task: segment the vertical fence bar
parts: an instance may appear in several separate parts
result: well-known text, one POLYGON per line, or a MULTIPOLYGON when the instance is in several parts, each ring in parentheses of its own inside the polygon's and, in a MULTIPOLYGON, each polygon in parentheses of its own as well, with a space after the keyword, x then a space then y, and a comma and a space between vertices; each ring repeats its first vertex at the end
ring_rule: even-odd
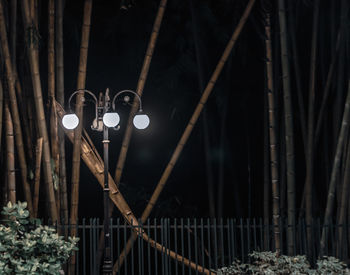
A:
MULTIPOLYGON (((141 240, 140 235, 137 236, 138 248, 138 263, 139 275, 143 274, 142 273, 142 265, 141 260, 142 262, 141 246, 141 240)), ((139 229, 138 227, 138 232, 141 232, 141 226, 138 225, 139 229)), ((140 225, 140 221, 139 219, 139 223, 140 225)))
MULTIPOLYGON (((184 247, 184 224, 183 219, 182 217, 180 221, 181 225, 181 249, 183 250, 181 250, 183 257, 184 255, 185 250, 184 247)), ((185 274, 185 268, 183 258, 182 259, 182 274, 185 274)))
POLYGON ((163 221, 163 230, 164 238, 163 236, 164 244, 164 253, 165 267, 166 273, 164 274, 169 274, 168 256, 167 253, 168 246, 167 237, 167 221, 166 217, 163 221))
MULTIPOLYGON (((132 244, 131 249, 131 274, 134 275, 134 247, 132 244)), ((132 219, 131 218, 131 223, 128 228, 130 229, 130 233, 129 235, 130 237, 133 231, 134 227, 133 223, 134 224, 132 219)))
MULTIPOLYGON (((187 218, 187 230, 188 246, 189 259, 191 262, 191 243, 190 239, 191 241, 190 232, 190 220, 191 219, 187 218)), ((191 267, 189 265, 189 274, 191 275, 192 273, 191 267)))
POLYGON ((86 243, 85 245, 86 239, 86 220, 87 219, 83 218, 82 223, 82 241, 83 257, 83 273, 86 274, 86 262, 87 264, 86 255, 86 243))
MULTIPOLYGON (((170 220, 171 219, 167 218, 167 235, 168 239, 167 237, 168 242, 167 245, 169 250, 171 250, 171 238, 170 234, 171 236, 170 227, 171 229, 170 224, 170 220)), ((172 275, 171 262, 171 258, 169 255, 167 257, 168 259, 169 275, 172 275)))
POLYGON ((198 249, 197 232, 197 222, 195 218, 194 219, 194 249, 195 255, 196 271, 196 275, 198 275, 198 249))
MULTIPOLYGON (((123 231, 124 239, 124 246, 123 244, 124 249, 126 248, 127 240, 127 224, 125 220, 124 221, 124 233, 123 231)), ((126 255, 124 261, 125 261, 124 266, 124 275, 128 275, 128 258, 126 255)))
POLYGON ((241 217, 240 222, 240 228, 241 244, 241 252, 242 262, 245 262, 244 245, 244 235, 243 231, 244 229, 243 224, 243 220, 241 217))
MULTIPOLYGON (((121 241, 120 236, 120 219, 118 216, 116 224, 117 230, 117 254, 119 258, 120 252, 120 239, 121 241)), ((119 260, 117 266, 118 272, 117 274, 120 274, 121 273, 119 264, 119 260)))
POLYGON ((90 274, 93 274, 94 273, 93 258, 92 249, 93 251, 92 246, 92 219, 90 218, 89 222, 90 228, 89 232, 90 246, 90 252, 89 250, 90 254, 90 274))
POLYGON ((307 250, 306 244, 307 246, 307 241, 305 240, 306 232, 306 226, 305 219, 303 219, 302 222, 302 234, 303 252, 301 253, 305 254, 307 250))
MULTIPOLYGON (((140 274, 144 275, 145 266, 144 259, 144 243, 142 238, 140 235, 141 249, 141 253, 142 257, 141 257, 142 273, 140 274)), ((140 228, 140 232, 141 230, 144 231, 144 227, 141 221, 141 218, 139 221, 140 228)))
POLYGON ((265 246, 264 248, 263 229, 263 225, 262 218, 259 218, 259 223, 260 241, 258 247, 259 247, 259 251, 261 251, 267 248, 265 246))
POLYGON ((208 259, 209 271, 211 268, 211 238, 210 229, 211 231, 210 224, 210 220, 208 217, 207 222, 207 229, 208 245, 208 259))
MULTIPOLYGON (((155 275, 158 275, 158 264, 157 253, 156 249, 154 249, 155 261, 155 275)), ((155 242, 157 242, 157 221, 155 217, 154 222, 154 228, 155 242)))
POLYGON ((111 256, 112 264, 114 261, 114 248, 113 250, 114 245, 112 244, 114 244, 113 231, 113 218, 110 218, 110 225, 109 229, 110 233, 110 242, 111 256))
POLYGON ((99 270, 96 269, 100 266, 100 263, 97 262, 97 253, 96 253, 98 250, 98 242, 99 228, 100 222, 98 217, 97 221, 95 218, 94 223, 93 240, 94 248, 93 252, 94 254, 94 258, 95 274, 99 274, 99 270))
POLYGON ((236 221, 235 219, 231 219, 230 221, 231 227, 231 232, 232 248, 232 255, 234 260, 236 256, 237 255, 236 251, 236 247, 235 242, 236 241, 235 236, 236 221))
POLYGON ((204 252, 205 248, 204 239, 204 231, 203 218, 200 219, 200 223, 201 239, 201 249, 202 247, 201 251, 202 267, 205 267, 204 252))
POLYGON ((161 254, 161 262, 162 270, 162 274, 165 274, 165 267, 164 252, 163 253, 164 245, 163 247, 164 241, 164 236, 163 227, 164 229, 163 222, 163 218, 161 218, 161 226, 160 230, 161 236, 161 247, 162 245, 161 254))
POLYGON ((268 236, 267 242, 269 250, 272 250, 272 245, 273 245, 270 240, 271 240, 270 233, 271 233, 270 228, 271 228, 270 225, 270 219, 268 223, 266 226, 267 228, 266 227, 267 233, 267 238, 268 236))
POLYGON ((215 255, 214 253, 215 259, 215 270, 219 269, 218 268, 218 255, 217 238, 217 228, 216 219, 215 217, 213 221, 214 237, 214 251, 215 255))
MULTIPOLYGON (((177 240, 178 242, 177 237, 177 220, 175 217, 174 222, 174 234, 175 244, 174 242, 175 246, 175 252, 177 258, 178 253, 177 240)), ((175 274, 178 275, 178 263, 176 260, 175 265, 175 274)))
MULTIPOLYGON (((148 262, 148 274, 152 274, 151 271, 151 254, 150 247, 150 243, 148 240, 147 245, 148 258, 147 256, 148 262)), ((149 237, 150 235, 150 219, 147 219, 147 233, 149 237)))
MULTIPOLYGON (((76 260, 77 258, 76 265, 76 274, 79 274, 79 272, 80 258, 79 260, 80 256, 79 250, 77 251, 76 260)), ((77 237, 81 236, 79 234, 79 219, 77 219, 77 221, 75 225, 76 229, 75 231, 77 232, 77 237)), ((57 225, 57 222, 56 223, 57 225)))
POLYGON ((220 239, 221 245, 220 243, 221 251, 220 250, 221 257, 221 267, 225 266, 224 260, 225 256, 224 241, 224 235, 223 220, 224 219, 220 218, 220 226, 219 224, 220 230, 220 239))
POLYGON ((256 224, 256 220, 254 217, 253 222, 253 233, 254 247, 254 251, 257 251, 257 235, 256 224))
MULTIPOLYGON (((337 242, 335 242, 334 233, 334 224, 332 223, 333 224, 329 224, 330 229, 331 243, 331 255, 335 255, 335 245, 333 245, 337 242)), ((327 255, 330 255, 329 250, 328 248, 327 251, 327 255)))
MULTIPOLYGON (((246 220, 246 224, 247 240, 247 254, 251 253, 250 235, 250 220, 248 219, 246 220)), ((250 257, 248 257, 248 261, 250 262, 250 257)))
POLYGON ((232 263, 233 259, 232 258, 231 248, 232 250, 231 243, 230 229, 230 225, 228 217, 226 221, 227 227, 227 236, 228 252, 228 256, 229 262, 228 264, 232 263))

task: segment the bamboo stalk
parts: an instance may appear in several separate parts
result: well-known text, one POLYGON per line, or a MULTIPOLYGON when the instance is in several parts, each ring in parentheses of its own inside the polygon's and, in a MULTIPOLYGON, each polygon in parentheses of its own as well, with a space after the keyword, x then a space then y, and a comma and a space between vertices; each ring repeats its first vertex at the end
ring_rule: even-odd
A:
POLYGON ((174 152, 166 168, 163 173, 161 178, 152 196, 143 213, 141 218, 143 222, 147 219, 161 192, 164 187, 167 180, 181 152, 191 133, 194 126, 197 121, 200 114, 208 98, 212 91, 217 79, 220 74, 225 63, 246 21, 255 2, 255 0, 250 0, 230 40, 227 45, 221 58, 220 59, 216 68, 212 75, 212 76, 204 91, 196 108, 174 152))
POLYGON ((53 166, 54 179, 53 177, 55 194, 56 205, 58 216, 58 221, 60 221, 60 188, 58 180, 59 170, 59 156, 58 133, 57 116, 54 103, 55 95, 55 47, 54 49, 55 39, 54 29, 55 21, 55 5, 54 0, 49 0, 48 5, 48 69, 48 90, 49 106, 51 107, 50 114, 50 130, 51 152, 51 156, 53 160, 54 168, 53 166))
MULTIPOLYGON (((160 244, 149 238, 145 232, 139 230, 138 228, 141 228, 136 218, 125 200, 119 190, 116 184, 110 174, 108 174, 108 178, 110 191, 110 198, 119 210, 123 216, 126 221, 133 226, 134 233, 141 235, 144 240, 148 242, 154 247, 158 250, 164 253, 164 247, 160 244)), ((104 165, 102 160, 98 153, 94 148, 94 146, 89 144, 87 140, 90 140, 82 137, 81 146, 81 157, 89 169, 93 174, 103 189, 104 183, 104 165)), ((199 272, 201 269, 205 274, 209 274, 208 270, 192 262, 178 254, 170 250, 167 250, 167 254, 175 260, 180 261, 184 261, 184 263, 194 269, 198 268, 199 272)), ((64 129, 65 133, 69 139, 73 143, 74 141, 74 133, 70 131, 63 128, 61 120, 65 113, 61 105, 56 102, 56 108, 61 128, 64 129)), ((216 274, 212 270, 210 274, 216 274)))
POLYGON ((338 240, 338 251, 337 251, 339 260, 340 259, 344 259, 344 251, 346 251, 347 245, 345 240, 344 242, 346 231, 346 215, 348 206, 348 202, 350 187, 350 146, 348 145, 346 156, 344 178, 342 184, 340 200, 339 218, 337 224, 339 225, 338 232, 339 239, 338 240))
MULTIPOLYGON (((299 61, 299 55, 296 38, 295 15, 291 12, 290 14, 287 18, 290 32, 292 54, 293 58, 293 61, 297 94, 298 104, 300 115, 300 122, 302 135, 303 139, 304 153, 306 158, 307 133, 305 109, 304 105, 303 92, 301 80, 300 66, 299 61)), ((289 6, 288 7, 290 11, 292 11, 295 2, 291 1, 288 1, 289 6)))
MULTIPOLYGON (((287 27, 286 21, 285 6, 285 0, 278 0, 278 6, 280 29, 281 58, 282 63, 283 85, 284 116, 285 128, 286 152, 287 183, 288 203, 288 223, 293 229, 295 225, 295 182, 294 143, 293 122, 292 101, 290 87, 290 68, 288 56, 287 27)), ((289 250, 291 250, 293 245, 292 242, 295 234, 289 235, 293 232, 289 231, 288 241, 289 245, 289 250)))
POLYGON ((313 230, 312 226, 313 220, 312 208, 313 204, 313 197, 312 190, 314 175, 314 120, 315 92, 316 70, 317 47, 318 27, 318 23, 320 0, 315 0, 314 3, 313 26, 312 35, 312 41, 310 59, 310 69, 308 111, 308 125, 307 148, 306 174, 305 189, 306 215, 307 230, 307 242, 308 246, 307 255, 313 259, 313 230))
MULTIPOLYGON (((57 100, 62 106, 64 103, 64 66, 63 43, 63 9, 64 11, 63 2, 65 0, 58 0, 57 2, 56 13, 56 45, 56 96, 57 100)), ((65 223, 68 223, 68 203, 67 190, 66 169, 65 146, 64 131, 60 128, 58 129, 59 149, 59 177, 61 206, 60 207, 62 213, 61 216, 65 223)), ((65 233, 66 238, 68 233, 68 227, 65 233)), ((54 103, 55 107, 55 113, 56 111, 56 106, 54 103)))
POLYGON ((2 135, 3 119, 4 102, 4 95, 3 90, 2 81, 0 78, 0 151, 1 153, 2 145, 2 135))
MULTIPOLYGON (((77 84, 77 90, 85 88, 88 47, 89 38, 91 21, 92 0, 85 0, 84 5, 84 15, 83 22, 81 43, 80 48, 80 55, 78 75, 77 84)), ((80 123, 74 133, 73 155, 72 176, 72 187, 71 214, 70 218, 73 225, 77 219, 78 209, 78 202, 80 171, 80 147, 82 127, 82 123, 80 123)), ((76 108, 75 112, 81 122, 83 119, 83 93, 78 93, 76 103, 76 108)))
MULTIPOLYGON (((72 169, 71 187, 71 191, 70 224, 75 225, 78 219, 79 192, 80 170, 81 139, 82 135, 83 123, 83 110, 84 92, 77 94, 76 100, 76 104, 75 113, 78 117, 80 122, 78 126, 74 131, 74 135, 72 169)), ((77 84, 77 90, 84 89, 86 80, 86 70, 87 66, 88 50, 90 31, 92 7, 93 0, 85 0, 84 5, 84 10, 82 32, 80 50, 79 64, 77 84)), ((76 256, 72 255, 69 265, 69 273, 74 275, 76 256)), ((75 226, 73 226, 70 233, 71 236, 76 236, 77 232, 75 226)))
POLYGON ((11 19, 10 28, 10 45, 11 51, 10 49, 11 56, 11 60, 13 68, 16 68, 16 50, 17 22, 17 0, 12 0, 10 1, 11 9, 11 14, 10 21, 11 19))
POLYGON ((7 177, 8 191, 9 195, 8 196, 10 202, 11 200, 11 203, 16 203, 16 188, 15 167, 14 136, 13 125, 8 103, 9 102, 5 101, 5 114, 6 136, 6 160, 7 166, 6 164, 7 177))
POLYGON ((28 157, 28 161, 30 164, 33 158, 32 145, 32 144, 30 126, 28 122, 28 103, 26 104, 24 100, 24 97, 21 85, 19 79, 16 67, 15 66, 11 67, 13 68, 15 75, 15 88, 16 92, 20 118, 23 126, 24 134, 24 141, 27 148, 26 153, 28 157))
MULTIPOLYGON (((43 103, 41 82, 40 78, 38 44, 29 42, 27 46, 27 50, 31 72, 34 96, 34 101, 36 110, 37 122, 40 137, 43 137, 43 164, 45 183, 49 208, 50 218, 54 224, 58 218, 53 185, 51 163, 51 153, 50 151, 48 134, 46 125, 44 108, 43 103)), ((29 8, 27 0, 22 0, 23 6, 23 13, 25 32, 29 31, 36 28, 30 23, 32 22, 29 13, 29 8)))
MULTIPOLYGON (((231 38, 226 47, 223 54, 220 59, 203 93, 187 126, 176 147, 174 152, 159 181, 141 217, 141 222, 144 223, 149 216, 154 206, 158 199, 160 194, 164 187, 181 152, 189 137, 208 98, 212 91, 217 79, 221 72, 225 63, 228 58, 237 39, 248 17, 255 2, 255 0, 249 0, 245 10, 238 24, 233 33, 231 38)), ((132 236, 129 240, 127 245, 122 252, 118 260, 121 265, 124 259, 122 255, 126 256, 129 252, 132 246, 132 236)), ((117 262, 116 261, 113 268, 114 273, 118 267, 117 262)))
POLYGON ((33 204, 33 215, 35 219, 38 215, 39 190, 40 184, 40 181, 41 162, 42 160, 42 150, 43 138, 41 137, 37 139, 36 149, 35 160, 35 166, 34 185, 33 204))
MULTIPOLYGON (((268 119, 269 119, 269 114, 267 98, 268 94, 269 93, 265 92, 264 99, 264 158, 263 162, 264 168, 264 175, 263 198, 263 215, 264 225, 266 229, 270 224, 270 209, 269 205, 270 197, 270 185, 271 187, 270 181, 271 177, 270 174, 271 164, 270 159, 269 132, 270 131, 268 119)), ((264 244, 263 246, 265 251, 269 250, 268 242, 269 240, 269 235, 267 230, 264 230, 264 244)))
POLYGON ((339 29, 337 37, 335 52, 333 52, 331 63, 328 72, 325 86, 323 92, 323 96, 321 105, 316 124, 315 137, 315 145, 317 144, 320 134, 322 124, 326 109, 326 105, 328 101, 329 94, 331 90, 331 86, 334 72, 337 59, 339 51, 340 44, 342 40, 343 34, 342 36, 342 31, 339 29))
MULTIPOLYGON (((265 37, 266 65, 267 98, 268 106, 268 128, 269 130, 268 135, 270 151, 270 171, 271 175, 272 197, 272 213, 274 229, 274 236, 276 251, 279 256, 281 251, 280 236, 280 230, 279 226, 280 222, 280 211, 279 207, 280 201, 279 181, 278 168, 278 153, 277 148, 276 125, 276 111, 275 98, 274 100, 275 94, 273 83, 273 69, 272 56, 271 33, 270 12, 265 8, 265 37)), ((294 250, 293 243, 291 245, 291 241, 288 237, 288 253, 290 249, 294 250)), ((288 236, 293 236, 293 232, 289 232, 294 228, 289 228, 288 236)))
POLYGON ((25 198, 27 202, 27 206, 30 214, 32 217, 33 212, 30 187, 27 181, 27 167, 24 148, 22 131, 21 127, 19 114, 18 110, 16 94, 15 89, 15 77, 10 56, 6 29, 5 25, 5 21, 3 7, 3 0, 0 0, 0 35, 2 55, 3 56, 6 69, 6 75, 8 83, 10 106, 13 123, 15 136, 15 140, 17 149, 20 168, 21 174, 22 183, 24 191, 25 198))
MULTIPOLYGON (((270 13, 266 8, 265 13, 265 37, 266 65, 267 96, 268 106, 268 129, 270 161, 271 184, 272 188, 273 214, 274 236, 276 252, 280 254, 281 245, 280 242, 280 231, 279 227, 280 221, 279 199, 280 195, 279 188, 278 157, 277 145, 276 130, 276 115, 275 110, 276 108, 274 99, 273 72, 272 51, 271 38, 271 34, 270 13)), ((288 238, 288 251, 290 246, 290 241, 288 238)), ((288 236, 292 235, 288 231, 288 236)))
POLYGON ((332 167, 331 177, 328 191, 327 202, 324 218, 324 225, 322 229, 322 233, 320 243, 320 257, 326 254, 326 244, 328 236, 328 228, 330 224, 334 206, 335 190, 337 179, 339 173, 339 169, 341 157, 343 152, 345 134, 348 130, 349 126, 350 106, 350 80, 349 78, 348 86, 348 90, 342 121, 340 132, 337 143, 335 155, 334 160, 332 167))
MULTIPOLYGON (((148 45, 141 72, 136 89, 136 93, 141 97, 143 92, 153 54, 162 21, 166 6, 168 0, 161 0, 159 5, 157 15, 153 27, 150 39, 148 45)), ((121 178, 124 165, 132 133, 133 127, 133 119, 138 109, 139 103, 137 100, 134 100, 129 116, 126 129, 123 140, 121 150, 119 156, 115 173, 115 180, 118 185, 121 178)))

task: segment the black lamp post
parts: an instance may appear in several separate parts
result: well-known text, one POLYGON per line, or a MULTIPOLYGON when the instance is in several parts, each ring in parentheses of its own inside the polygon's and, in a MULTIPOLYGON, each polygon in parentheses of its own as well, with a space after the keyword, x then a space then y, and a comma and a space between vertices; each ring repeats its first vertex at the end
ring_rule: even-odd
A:
MULTIPOLYGON (((68 102, 69 112, 62 119, 62 123, 65 128, 71 130, 75 129, 79 123, 79 118, 71 111, 70 104, 72 97, 78 93, 86 93, 92 96, 95 102, 95 118, 91 126, 91 130, 103 131, 103 140, 104 174, 104 236, 105 244, 104 249, 103 274, 112 274, 112 265, 110 239, 110 231, 108 215, 109 211, 109 186, 108 181, 109 145, 108 128, 118 127, 120 118, 117 112, 115 112, 115 99, 122 94, 126 93, 130 93, 134 95, 134 98, 137 98, 139 102, 139 110, 133 120, 134 126, 139 129, 144 129, 148 127, 150 121, 147 115, 142 112, 142 101, 138 94, 130 90, 124 90, 119 92, 114 96, 112 102, 110 99, 108 87, 105 93, 104 98, 100 97, 98 101, 96 97, 91 91, 85 90, 77 90, 71 95, 68 102)), ((129 97, 125 96, 123 101, 129 101, 129 97)))

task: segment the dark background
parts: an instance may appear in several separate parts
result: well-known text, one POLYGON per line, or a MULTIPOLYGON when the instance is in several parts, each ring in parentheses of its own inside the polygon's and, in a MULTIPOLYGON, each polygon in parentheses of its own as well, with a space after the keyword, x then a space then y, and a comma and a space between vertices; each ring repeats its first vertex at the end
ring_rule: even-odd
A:
MULTIPOLYGON (((248 1, 209 0, 203 1, 192 0, 197 32, 194 36, 194 23, 190 8, 190 1, 169 0, 167 5, 142 98, 144 110, 151 117, 150 127, 143 131, 134 129, 120 186, 122 193, 136 216, 140 216, 167 164, 200 98, 201 84, 205 87, 248 1), (199 45, 200 76, 195 49, 195 38, 199 45)), ((261 217, 263 213, 264 150, 265 58, 264 29, 261 2, 257 2, 224 68, 206 105, 210 144, 210 163, 213 167, 215 193, 219 184, 220 167, 223 167, 224 182, 223 217, 261 217)), ((97 94, 109 87, 112 94, 124 89, 136 89, 137 83, 159 2, 154 0, 135 0, 127 10, 120 10, 120 1, 97 0, 93 3, 86 84, 86 88, 97 94)), ((202 119, 201 115, 152 213, 152 217, 205 217, 209 215, 202 119)), ((66 1, 64 12, 65 101, 76 88, 83 9, 83 1, 66 1)), ((295 1, 299 51, 304 84, 307 88, 312 20, 312 1, 295 1)), ((103 217, 102 189, 82 161, 81 170, 79 217, 103 217)), ((114 174, 129 108, 120 103, 121 113, 121 130, 110 132, 110 173, 114 174)), ((304 160, 298 118, 295 122, 296 139, 297 197, 300 198, 304 182, 304 160)), ((102 133, 90 131, 94 109, 92 103, 85 107, 84 125, 102 156, 102 133)), ((331 1, 321 1, 322 35, 325 61, 329 59, 327 40, 331 37, 326 14, 331 1)), ((41 8, 40 29, 42 37, 41 52, 43 77, 46 71, 46 35, 47 9, 44 4, 41 8)), ((279 62, 278 49, 279 45, 278 18, 273 0, 272 18, 274 57, 279 62)), ((281 79, 280 64, 275 64, 275 78, 277 102, 281 102, 281 79)), ((67 176, 70 183, 72 145, 67 141, 67 176)), ((320 186, 320 193, 327 191, 320 186)), ((283 118, 278 112, 278 120, 283 118)))

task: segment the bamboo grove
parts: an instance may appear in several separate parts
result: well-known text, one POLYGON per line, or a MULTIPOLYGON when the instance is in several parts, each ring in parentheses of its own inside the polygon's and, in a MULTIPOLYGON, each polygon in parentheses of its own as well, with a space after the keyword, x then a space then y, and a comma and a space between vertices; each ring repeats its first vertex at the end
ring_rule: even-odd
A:
MULTIPOLYGON (((226 206, 223 202, 224 192, 224 161, 221 155, 219 169, 214 168, 209 152, 211 147, 210 126, 207 118, 211 115, 205 104, 217 95, 215 86, 238 58, 234 51, 245 32, 245 25, 252 24, 260 38, 259 51, 262 62, 261 76, 264 80, 260 88, 261 94, 263 141, 260 149, 263 155, 260 165, 263 171, 260 183, 261 211, 265 224, 273 224, 275 249, 279 253, 282 246, 287 247, 288 254, 295 255, 295 229, 300 219, 305 219, 308 226, 306 232, 308 257, 312 260, 328 253, 330 224, 346 225, 350 223, 350 203, 349 199, 350 171, 349 123, 350 115, 349 39, 349 4, 347 0, 329 1, 246 0, 229 3, 218 1, 224 5, 236 5, 238 11, 229 35, 225 35, 225 44, 221 56, 217 52, 216 65, 210 69, 210 76, 206 79, 203 68, 205 61, 201 55, 200 28, 195 0, 190 0, 188 6, 193 44, 193 57, 196 61, 194 80, 201 92, 196 94, 197 104, 193 106, 182 133, 148 199, 142 214, 138 217, 128 203, 129 198, 122 193, 119 187, 125 175, 124 170, 132 137, 132 119, 138 108, 138 101, 133 102, 123 136, 115 170, 109 173, 111 216, 115 207, 128 223, 138 226, 149 218, 171 176, 193 130, 198 127, 204 140, 202 149, 205 153, 205 196, 209 217, 222 217, 226 206), (320 243, 315 243, 312 228, 315 218, 322 218, 323 224, 320 243), (288 224, 287 235, 284 242, 280 232, 281 223, 288 224), (300 14, 305 14, 306 9, 311 20, 300 20, 300 14), (309 35, 301 35, 302 29, 307 29, 309 35), (316 247, 320 248, 319 256, 314 253, 316 247)), ((82 186, 81 161, 91 171, 89 177, 103 187, 103 162, 91 138, 81 122, 75 131, 68 131, 62 127, 61 121, 70 92, 65 88, 64 39, 64 0, 0 0, 0 104, 1 202, 26 200, 31 217, 49 218, 52 223, 79 224, 79 211, 83 206, 78 197, 85 190, 82 186), (41 46, 41 31, 46 33, 46 53, 41 46), (41 69, 42 59, 46 62, 45 70, 41 69), (67 155, 66 148, 72 148, 72 153, 67 155)), ((167 7, 172 0, 160 0, 148 38, 135 90, 140 97, 147 92, 146 85, 152 77, 152 61, 156 58, 157 44, 162 38, 162 25, 167 16, 167 7)), ((81 10, 81 28, 79 44, 76 89, 87 89, 87 73, 89 66, 89 41, 93 38, 94 0, 85 0, 81 10)), ((136 230, 114 265, 114 274, 119 269, 138 235, 160 251, 163 247, 144 232, 136 230)), ((349 255, 350 234, 344 225, 337 233, 337 257, 347 259, 349 255)), ((75 111, 82 122, 84 115, 84 94, 80 93, 76 98, 75 111)), ((168 249, 167 255, 195 269, 196 264, 168 249)), ((225 125, 223 121, 219 133, 220 144, 225 144, 225 125)), ((66 237, 78 234, 73 225, 70 232, 59 232, 66 237)), ((69 267, 69 274, 73 274, 76 261, 73 255, 69 267)), ((103 232, 100 233, 99 259, 103 252, 103 232)), ((221 114, 225 120, 229 109, 227 104, 221 114)), ((201 267, 203 274, 210 274, 207 269, 201 267)), ((232 195, 234 201, 240 194, 236 193, 232 195)))

